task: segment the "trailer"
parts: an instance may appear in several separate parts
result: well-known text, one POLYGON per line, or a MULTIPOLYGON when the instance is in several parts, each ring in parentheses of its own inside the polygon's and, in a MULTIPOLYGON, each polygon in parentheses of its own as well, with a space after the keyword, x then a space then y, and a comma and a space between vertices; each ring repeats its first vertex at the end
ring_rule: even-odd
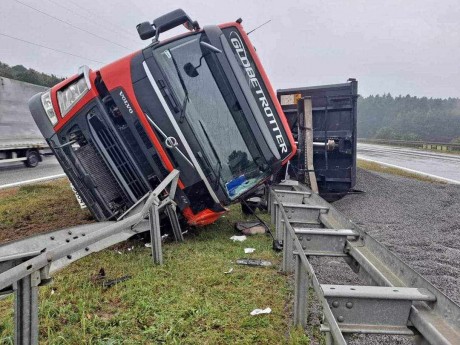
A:
POLYGON ((36 167, 42 159, 42 153, 49 147, 39 130, 32 117, 28 108, 28 101, 35 93, 46 91, 46 87, 40 86, 3 77, 0 77, 0 164, 5 163, 23 162, 26 167, 36 167))
POLYGON ((306 147, 300 147, 300 154, 292 158, 288 168, 284 168, 279 175, 277 182, 287 177, 304 182, 304 173, 313 170, 316 182, 321 196, 329 201, 337 200, 353 190, 356 183, 357 127, 357 111, 358 83, 356 79, 350 78, 346 83, 316 86, 301 87, 277 90, 277 95, 296 141, 301 140, 302 131, 312 130, 312 142, 311 151, 313 160, 309 169, 304 159, 305 153, 309 153, 306 147), (310 124, 306 126, 303 122, 305 117, 310 124))

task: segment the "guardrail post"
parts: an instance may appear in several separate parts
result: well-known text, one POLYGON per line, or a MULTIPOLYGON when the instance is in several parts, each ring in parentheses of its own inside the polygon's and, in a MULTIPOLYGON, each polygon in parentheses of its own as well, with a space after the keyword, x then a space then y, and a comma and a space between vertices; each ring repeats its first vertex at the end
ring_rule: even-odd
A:
POLYGON ((294 325, 297 326, 301 325, 305 329, 307 322, 307 317, 308 295, 309 285, 307 272, 303 264, 299 254, 295 254, 295 281, 294 304, 294 325))
POLYGON ((283 240, 283 254, 282 271, 287 273, 291 273, 294 271, 293 248, 293 238, 292 238, 290 229, 286 228, 290 225, 287 224, 286 218, 284 223, 282 223, 284 239, 283 240))
POLYGON ((279 209, 283 206, 276 203, 273 206, 275 212, 274 222, 276 231, 275 233, 275 237, 278 242, 281 243, 285 240, 284 239, 285 226, 281 220, 282 218, 282 213, 279 209))
POLYGON ((176 206, 172 203, 171 203, 166 206, 166 212, 170 220, 170 221, 175 239, 178 242, 183 242, 184 240, 182 233, 181 228, 176 211, 176 206))
POLYGON ((326 345, 334 345, 334 340, 330 331, 327 331, 325 335, 326 341, 326 345))
POLYGON ((15 330, 15 345, 33 345, 38 344, 38 294, 38 285, 40 281, 40 276, 39 272, 34 272, 15 283, 15 304, 14 308, 15 330))
POLYGON ((158 205, 153 204, 149 210, 149 217, 150 233, 151 239, 152 257, 154 264, 163 264, 162 249, 161 236, 160 227, 160 223, 158 205))

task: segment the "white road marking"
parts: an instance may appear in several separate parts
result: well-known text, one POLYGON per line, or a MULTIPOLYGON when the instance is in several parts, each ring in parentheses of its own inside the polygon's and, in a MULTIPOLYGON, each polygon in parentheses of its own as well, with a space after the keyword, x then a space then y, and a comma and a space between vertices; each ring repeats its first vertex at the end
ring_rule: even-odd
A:
POLYGON ((0 189, 4 189, 9 188, 22 186, 24 185, 47 181, 60 178, 66 177, 66 174, 61 174, 53 175, 49 176, 23 181, 2 185, 0 185, 0 189))
POLYGON ((365 158, 359 157, 359 155, 358 154, 358 159, 365 161, 376 163, 381 165, 399 169, 408 172, 415 174, 420 176, 427 177, 444 182, 460 185, 460 181, 455 180, 438 176, 436 175, 426 173, 416 170, 407 168, 392 164, 388 163, 385 163, 381 161, 365 158))

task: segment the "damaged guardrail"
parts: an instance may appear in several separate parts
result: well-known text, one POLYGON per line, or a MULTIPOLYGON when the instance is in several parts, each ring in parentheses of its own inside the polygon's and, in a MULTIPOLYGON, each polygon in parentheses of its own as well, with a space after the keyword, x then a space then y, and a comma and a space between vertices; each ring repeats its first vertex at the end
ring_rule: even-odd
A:
POLYGON ((162 255, 160 225, 160 212, 164 210, 170 219, 176 241, 182 241, 183 237, 175 208, 174 198, 180 171, 174 170, 151 192, 143 198, 116 221, 103 222, 65 229, 17 241, 0 246, 0 295, 14 293, 15 344, 38 344, 39 325, 38 316, 38 288, 50 282, 52 273, 85 256, 126 240, 136 234, 150 230, 152 246, 152 256, 154 263, 162 264, 162 255))
POLYGON ((346 344, 343 333, 417 335, 419 343, 442 344, 460 344, 460 307, 386 248, 342 215, 331 205, 304 186, 295 181, 286 181, 270 188, 269 195, 269 209, 272 221, 276 228, 276 239, 283 242, 283 254, 282 271, 290 273, 294 271, 295 283, 294 310, 294 324, 306 326, 309 289, 313 289, 322 306, 324 318, 320 330, 326 333, 327 344, 346 344), (320 284, 309 258, 315 256, 343 257, 355 273, 357 273, 369 286, 333 285, 320 284))

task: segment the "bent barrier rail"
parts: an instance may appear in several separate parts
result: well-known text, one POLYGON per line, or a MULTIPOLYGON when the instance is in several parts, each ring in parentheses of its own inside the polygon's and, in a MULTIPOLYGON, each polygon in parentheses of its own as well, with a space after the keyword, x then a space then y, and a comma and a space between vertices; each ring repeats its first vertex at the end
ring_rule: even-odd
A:
POLYGON ((174 170, 150 193, 143 198, 116 221, 104 222, 74 227, 32 237, 0 246, 0 296, 11 293, 15 295, 14 313, 15 325, 15 344, 25 345, 38 344, 39 325, 38 318, 38 287, 45 285, 51 281, 51 274, 77 260, 115 244, 126 240, 136 234, 150 230, 152 245, 152 256, 154 263, 161 264, 162 260, 160 225, 160 212, 165 211, 170 219, 176 241, 182 241, 183 239, 175 207, 174 198, 180 171, 174 170))
POLYGON ((283 254, 282 271, 290 273, 294 272, 295 281, 294 312, 294 324, 306 327, 309 291, 310 287, 314 291, 322 306, 324 320, 320 330, 326 333, 327 344, 346 344, 344 333, 415 335, 419 344, 460 344, 460 307, 382 245, 342 215, 336 209, 306 187, 295 181, 286 181, 279 185, 271 187, 269 194, 269 208, 272 222, 276 227, 276 239, 283 242, 283 254), (320 284, 310 260, 313 256, 343 257, 350 267, 356 273, 369 285, 365 286, 337 285, 320 284))
POLYGON ((413 141, 397 140, 375 139, 371 139, 363 138, 358 140, 359 143, 380 144, 393 146, 397 146, 418 148, 431 150, 446 151, 460 151, 460 143, 445 143, 435 142, 413 141))

